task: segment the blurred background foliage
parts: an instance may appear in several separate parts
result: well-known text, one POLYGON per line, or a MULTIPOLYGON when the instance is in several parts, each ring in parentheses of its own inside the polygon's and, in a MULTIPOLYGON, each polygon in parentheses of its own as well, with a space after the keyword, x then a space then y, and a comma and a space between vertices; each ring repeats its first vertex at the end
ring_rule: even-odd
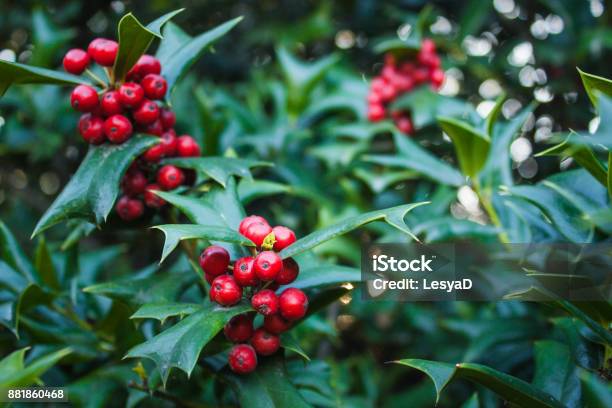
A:
MULTIPOLYGON (((246 19, 195 66, 172 94, 180 133, 191 133, 203 144, 205 155, 238 154, 274 161, 275 168, 257 172, 261 185, 242 180, 238 192, 251 213, 261 213, 304 234, 353 213, 431 198, 438 206, 414 215, 423 219, 467 218, 482 221, 483 214, 470 214, 469 192, 427 182, 411 170, 392 170, 354 159, 365 153, 387 153, 393 149, 388 137, 380 137, 376 126, 363 124, 368 80, 380 69, 383 57, 375 48, 384 39, 406 36, 414 27, 418 15, 426 8, 426 35, 436 40, 447 78, 440 93, 474 105, 475 113, 485 118, 501 94, 507 95, 500 111, 504 120, 511 119, 534 100, 538 103, 509 149, 516 181, 531 184, 574 164, 551 157, 534 157, 556 131, 595 128, 597 121, 576 69, 611 78, 612 13, 602 0, 386 1, 118 1, 3 1, 0 17, 0 58, 57 69, 67 48, 85 47, 93 36, 115 37, 117 19, 130 10, 145 22, 179 6, 188 8, 173 21, 193 35, 241 14, 246 19)), ((300 361, 291 361, 288 368, 294 382, 325 396, 320 405, 375 406, 431 406, 435 394, 431 382, 415 371, 381 363, 409 356, 447 361, 479 361, 527 380, 533 376, 533 340, 545 337, 580 342, 582 368, 600 367, 603 350, 572 335, 587 330, 577 320, 558 316, 542 306, 515 302, 411 304, 360 301, 358 294, 348 294, 295 329, 304 349, 319 359, 304 368, 300 361)), ((0 216, 30 254, 35 250, 28 238, 36 222, 75 170, 86 151, 75 130, 76 116, 70 109, 66 89, 48 86, 13 87, 0 101, 0 216)), ((105 228, 86 239, 80 263, 84 285, 128 274, 159 259, 160 237, 142 228, 125 228, 112 219, 105 228)), ((124 397, 125 389, 113 386, 131 379, 129 365, 101 368, 91 361, 78 368, 72 389, 86 401, 92 377, 124 397)), ((126 342, 111 353, 110 359, 120 359, 121 351, 142 340, 142 334, 120 323, 128 312, 114 302, 116 318, 96 326, 99 338, 80 339, 74 344, 88 344, 107 359, 104 344, 120 326, 126 332, 126 342)), ((424 122, 414 139, 443 159, 452 160, 452 145, 444 140, 432 114, 423 108, 424 122)), ((349 265, 358 265, 361 235, 354 234, 319 247, 318 254, 349 265)), ((441 402, 452 406, 471 397, 473 390, 464 383, 452 383, 441 402)), ((220 394, 209 381, 185 383, 173 378, 175 392, 189 394, 193 386, 209 395, 220 394)), ((47 234, 53 250, 76 227, 70 224, 47 234)), ((461 236, 487 240, 493 231, 471 225, 461 236)), ((110 305, 95 297, 92 318, 104 316, 110 305)), ((11 333, 0 332, 2 355, 15 346, 11 333)), ((414 110, 435 105, 424 93, 413 100, 414 110)), ((492 392, 478 389, 481 405, 496 406, 492 392)), ((70 252, 54 256, 54 265, 68 269, 70 252)), ((397 239, 386 227, 371 227, 369 234, 397 239)), ((61 381, 65 373, 51 372, 51 378, 61 381)), ((137 276, 148 277, 153 270, 143 268, 137 276)), ((143 395, 129 394, 135 405, 143 395)), ((49 311, 49 321, 59 317, 49 311)), ((36 333, 35 321, 28 325, 36 333)), ((141 227, 153 225, 148 219, 141 227)))

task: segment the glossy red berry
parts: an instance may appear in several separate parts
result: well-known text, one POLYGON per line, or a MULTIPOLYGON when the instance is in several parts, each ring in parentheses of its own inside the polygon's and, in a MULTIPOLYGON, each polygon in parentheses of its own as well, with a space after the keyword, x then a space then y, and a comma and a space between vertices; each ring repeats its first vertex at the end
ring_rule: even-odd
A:
POLYGON ((231 318, 229 322, 224 326, 224 333, 226 338, 230 341, 236 343, 245 342, 251 339, 254 331, 253 324, 253 314, 241 314, 231 318))
POLYGON ((282 292, 279 298, 280 314, 282 317, 290 321, 294 321, 302 318, 306 314, 308 306, 308 299, 304 292, 296 288, 288 288, 282 292))
POLYGON ((123 112, 123 107, 120 101, 119 97, 119 93, 116 91, 108 91, 103 94, 100 102, 100 106, 103 114, 107 116, 111 116, 115 114, 119 114, 123 112))
POLYGON ((122 196, 118 201, 116 206, 116 210, 118 214, 123 220, 130 221, 134 220, 140 217, 144 212, 144 205, 140 200, 131 198, 127 196, 122 196))
POLYGON ((90 113, 86 113, 81 116, 78 123, 78 128, 81 135, 83 139, 87 142, 91 144, 99 144, 105 141, 104 129, 104 120, 99 117, 95 116, 90 113))
POLYGON ((144 90, 146 96, 151 99, 163 99, 166 93, 167 89, 167 83, 165 79, 161 76, 157 74, 148 74, 142 79, 141 84, 144 90))
POLYGON ((254 333, 251 340, 251 344, 254 348, 257 354, 265 356, 272 355, 279 349, 281 344, 279 336, 268 332, 265 329, 259 328, 254 333))
POLYGON ((157 104, 153 101, 147 100, 146 99, 134 110, 133 115, 134 120, 139 124, 144 125, 150 124, 154 122, 158 119, 160 114, 160 110, 157 104))
POLYGON ((233 347, 230 352, 228 358, 228 362, 231 370, 238 374, 247 374, 255 370, 257 366, 257 355, 254 348, 252 346, 244 344, 240 344, 233 347))
POLYGON ((171 110, 167 108, 162 108, 160 114, 160 118, 164 129, 169 129, 174 127, 176 123, 176 118, 175 113, 171 110))
POLYGON ((233 274, 234 278, 239 285, 244 287, 247 286, 253 286, 258 285, 259 281, 253 267, 254 263, 254 257, 244 257, 235 261, 233 268, 233 274))
POLYGON ((130 80, 140 81, 143 77, 149 74, 161 74, 161 64, 159 60, 153 56, 146 54, 142 55, 136 63, 128 73, 127 76, 130 80))
POLYGON ((200 148, 194 138, 188 135, 183 135, 177 138, 177 143, 176 152, 179 157, 195 157, 200 156, 201 152, 200 148))
POLYGON ((136 196, 140 194, 144 193, 147 186, 147 179, 145 175, 142 171, 138 170, 130 170, 124 176, 121 183, 122 189, 125 194, 129 196, 136 196))
POLYGON ((420 52, 429 54, 433 54, 436 52, 436 48, 435 43, 432 39, 428 38, 426 38, 422 40, 420 52))
POLYGON ((296 237, 294 232, 290 229, 284 226, 277 226, 272 229, 275 237, 274 250, 279 251, 287 247, 292 244, 296 241, 296 237))
POLYGON ((96 91, 93 87, 86 85, 79 85, 75 87, 71 94, 71 104, 73 108, 81 112, 90 112, 94 110, 98 105, 98 95, 96 91))
POLYGON ((246 229, 253 223, 262 223, 268 225, 268 223, 266 219, 260 216, 255 215, 251 215, 251 216, 246 217, 240 222, 238 230, 239 230, 240 234, 245 235, 246 233, 246 229))
POLYGON ((156 191, 161 191, 161 188, 156 184, 147 184, 144 194, 144 201, 146 206, 152 208, 159 208, 163 207, 167 202, 153 192, 156 191))
POLYGON ((89 64, 90 59, 88 54, 85 50, 75 48, 68 51, 65 55, 63 59, 63 66, 66 71, 72 74, 79 75, 85 71, 89 64))
POLYGON ((134 82, 126 82, 119 87, 119 99, 123 106, 130 108, 134 108, 140 105, 144 98, 144 91, 142 87, 138 84, 134 82))
POLYGON ((280 334, 290 329, 293 324, 289 321, 284 319, 280 315, 276 314, 276 315, 265 316, 264 321, 263 327, 270 333, 275 334, 280 334))
POLYGON ((412 122, 408 117, 399 117, 395 122, 395 123, 397 127, 402 133, 410 135, 414 132, 414 130, 412 122))
POLYGON ((141 127, 143 132, 147 134, 149 134, 162 137, 161 136, 163 133, 163 125, 162 127, 161 122, 159 119, 148 125, 141 127))
POLYGON ((278 254, 272 251, 263 251, 258 254, 255 259, 254 264, 254 269, 257 276, 260 280, 265 281, 271 281, 275 279, 280 272, 283 266, 282 260, 278 254))
POLYGON ((438 89, 443 83, 445 78, 445 74, 443 70, 439 69, 434 69, 431 73, 430 79, 432 84, 435 89, 438 89))
POLYGON ((253 295, 251 299, 251 304, 254 309, 259 313, 265 316, 273 315, 278 313, 279 307, 279 300, 274 291, 267 289, 263 289, 253 295))
POLYGON ((385 115, 385 110, 382 104, 370 104, 368 110, 368 120, 374 122, 376 122, 384 119, 385 115))
POLYGON ((297 277, 299 273, 299 266, 296 261, 292 258, 287 258, 282 261, 283 266, 274 281, 280 285, 286 285, 293 282, 297 277))
POLYGON ((147 149, 143 155, 144 160, 149 163, 155 163, 159 162, 164 155, 165 151, 165 150, 162 143, 161 142, 147 149))
POLYGON ((170 129, 161 134, 161 144, 163 147, 164 152, 164 156, 168 157, 172 157, 176 155, 177 145, 177 138, 174 130, 170 129))
POLYGON ((178 168, 172 165, 165 165, 158 170, 157 177, 157 183, 165 190, 172 190, 176 188, 182 184, 184 180, 184 175, 182 171, 178 168))
POLYGON ((420 84, 428 80, 429 75, 429 71, 427 68, 423 67, 419 67, 415 69, 413 74, 413 78, 416 84, 420 84))
POLYGON ((265 224, 260 222, 254 222, 249 225, 246 229, 243 235, 247 238, 254 242, 256 246, 261 247, 265 238, 272 232, 272 228, 266 223, 265 224))
POLYGON ((108 117, 104 123, 104 130, 105 134, 109 141, 113 143, 118 144, 122 143, 129 139, 131 135, 133 130, 132 125, 128 118, 119 114, 108 117))
POLYGON ((201 254, 199 258, 199 264, 204 272, 213 276, 217 276, 226 273, 230 262, 230 255, 226 249, 217 245, 212 245, 205 249, 201 254))
POLYGON ((95 38, 89 45, 87 51, 89 55, 94 61, 100 65, 104 66, 109 67, 113 65, 117 54, 118 48, 118 43, 112 40, 101 38, 95 38))
POLYGON ((211 296, 214 301, 224 306, 230 306, 239 302, 242 297, 242 289, 236 282, 232 276, 226 275, 220 275, 214 279, 211 288, 211 296))

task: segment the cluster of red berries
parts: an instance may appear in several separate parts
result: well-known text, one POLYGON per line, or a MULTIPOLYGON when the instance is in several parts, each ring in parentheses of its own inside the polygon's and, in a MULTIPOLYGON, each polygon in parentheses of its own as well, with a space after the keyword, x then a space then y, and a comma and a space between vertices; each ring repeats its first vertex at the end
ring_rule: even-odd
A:
POLYGON ((83 113, 78 122, 78 129, 85 142, 96 145, 107 141, 114 144, 121 144, 128 140, 134 131, 156 136, 160 138, 159 143, 151 147, 133 164, 123 179, 121 184, 124 195, 118 200, 116 211, 123 220, 135 220, 144 214, 145 206, 156 209, 161 207, 166 203, 152 192, 156 190, 172 190, 185 183, 193 182, 193 175, 170 164, 157 169, 157 164, 163 157, 191 157, 200 155, 200 148, 194 138, 188 135, 177 136, 174 128, 176 121, 174 111, 162 104, 167 92, 167 82, 161 75, 161 62, 151 55, 143 55, 129 71, 124 82, 116 81, 112 70, 118 51, 118 42, 97 37, 89 45, 87 51, 80 49, 72 49, 67 52, 63 60, 63 66, 67 72, 77 75, 86 72, 104 85, 100 92, 94 87, 83 84, 77 86, 71 93, 71 104, 74 109, 83 113), (106 69, 108 80, 108 85, 88 70, 91 60, 106 69))
POLYGON ((417 86, 429 82, 437 91, 444 81, 444 72, 441 68, 440 58, 436 53, 435 43, 430 39, 424 39, 421 44, 421 48, 414 59, 399 61, 391 54, 386 54, 384 65, 380 74, 371 81, 370 91, 368 95, 368 119, 373 122, 382 120, 390 114, 397 128, 402 132, 409 135, 414 133, 414 128, 409 112, 398 110, 388 111, 387 106, 398 97, 413 90, 417 86))
POLYGON ((224 306, 231 306, 240 302, 243 297, 249 300, 256 313, 250 312, 235 316, 224 326, 224 333, 227 339, 236 344, 229 353, 229 366, 236 373, 245 374, 254 370, 257 365, 257 355, 267 356, 275 353, 281 346, 280 334, 290 329, 293 323, 305 316, 308 306, 308 299, 305 293, 296 288, 287 288, 277 295, 276 291, 280 286, 292 283, 299 275, 299 267, 296 261, 291 258, 283 259, 276 253, 295 242, 296 238, 292 230, 283 226, 271 227, 265 219, 259 216, 253 215, 243 219, 239 226, 239 232, 257 245, 253 255, 238 259, 230 266, 230 254, 222 247, 214 245, 205 249, 200 256, 200 265, 204 272, 206 280, 211 284, 210 300, 224 306), (263 326, 255 329, 253 323, 257 312, 263 316, 263 326))

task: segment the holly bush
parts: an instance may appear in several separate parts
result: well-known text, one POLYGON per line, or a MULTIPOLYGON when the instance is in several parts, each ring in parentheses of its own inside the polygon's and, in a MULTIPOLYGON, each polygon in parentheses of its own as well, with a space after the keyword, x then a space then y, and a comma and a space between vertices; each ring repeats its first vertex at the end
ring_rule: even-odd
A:
MULTIPOLYGON (((612 233, 612 129, 609 11, 602 1, 507 2, 353 2, 273 2, 274 6, 237 2, 190 4, 188 10, 165 2, 137 4, 11 4, 2 12, 0 67, 0 389, 42 385, 63 387, 75 406, 444 406, 611 407, 612 341, 609 289, 588 300, 569 300, 555 292, 536 287, 512 293, 501 301, 403 302, 367 300, 360 268, 363 248, 372 243, 480 243, 507 248, 514 244, 608 244, 612 233)), ((558 282, 561 276, 545 269, 548 253, 524 268, 524 275, 542 282, 558 282)), ((482 262, 473 266, 494 288, 504 280, 504 264, 482 262)), ((586 275, 604 289, 610 277, 609 257, 586 275)))

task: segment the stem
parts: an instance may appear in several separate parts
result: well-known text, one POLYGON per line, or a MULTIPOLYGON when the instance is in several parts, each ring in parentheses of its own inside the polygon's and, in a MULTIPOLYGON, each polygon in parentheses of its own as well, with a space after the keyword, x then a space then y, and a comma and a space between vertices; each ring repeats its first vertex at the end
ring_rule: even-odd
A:
POLYGON ((500 240, 504 245, 510 243, 509 237, 503 229, 499 216, 496 211, 489 197, 489 194, 485 194, 482 189, 479 180, 476 178, 474 178, 473 183, 474 190, 483 206, 493 225, 500 229, 498 236, 500 240))
POLYGON ((92 71, 88 69, 86 69, 85 72, 88 76, 104 88, 107 88, 108 85, 107 84, 104 80, 99 77, 92 71))

